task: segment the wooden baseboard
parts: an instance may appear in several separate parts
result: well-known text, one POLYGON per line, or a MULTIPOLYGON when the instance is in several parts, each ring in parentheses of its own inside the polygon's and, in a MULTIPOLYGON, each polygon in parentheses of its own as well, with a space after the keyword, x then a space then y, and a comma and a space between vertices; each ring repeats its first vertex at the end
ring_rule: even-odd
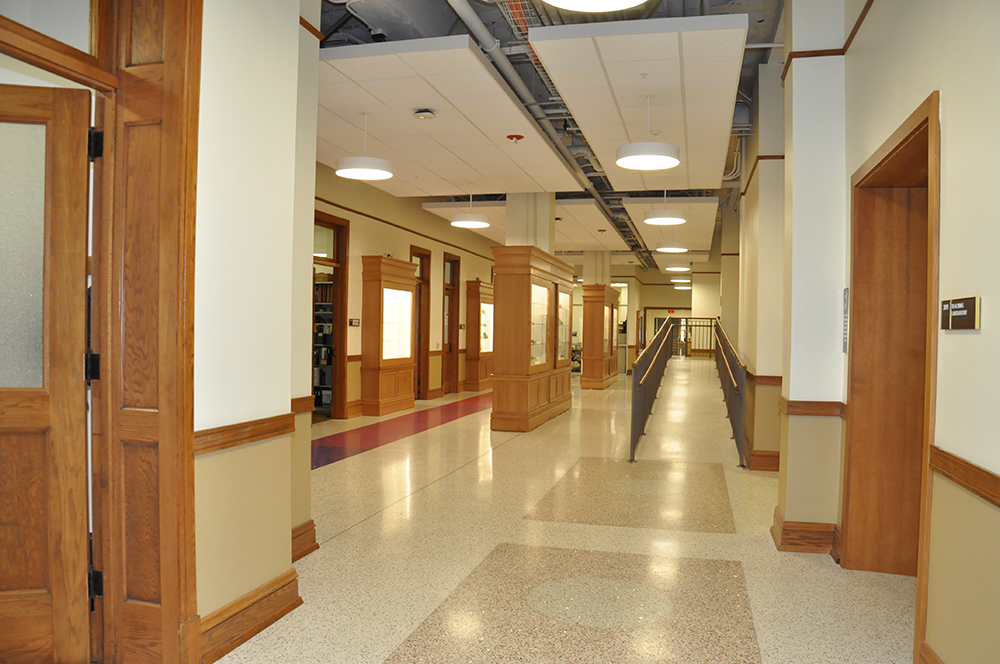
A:
POLYGON ((201 620, 201 651, 204 664, 212 664, 303 603, 298 594, 296 570, 291 569, 285 573, 210 614, 201 620))
POLYGON ((776 506, 774 516, 774 522, 770 532, 777 550, 785 552, 814 553, 829 553, 833 547, 834 524, 785 521, 780 509, 776 506))
POLYGON ((838 565, 840 564, 840 553, 839 551, 841 547, 841 530, 839 525, 835 525, 833 533, 833 541, 830 553, 831 556, 838 565))
POLYGON ((464 381, 459 381, 457 387, 457 392, 465 392, 466 390, 466 382, 464 381))
POLYGON ((755 471, 768 471, 777 472, 779 469, 780 457, 780 453, 776 451, 760 450, 751 450, 748 456, 748 469, 755 471))
POLYGON ((572 395, 568 394, 551 403, 543 409, 531 415, 527 415, 491 412, 491 430, 500 431, 526 432, 534 429, 571 408, 572 404, 572 395))
POLYGON ((397 412, 414 408, 415 402, 414 395, 411 394, 404 397, 395 397, 391 399, 384 399, 380 401, 361 399, 361 414, 369 416, 381 416, 397 412))
POLYGON ((305 556, 319 549, 319 545, 316 541, 315 521, 311 520, 293 528, 291 532, 292 542, 292 562, 295 562, 305 556))
POLYGON ((437 399, 441 398, 445 395, 443 388, 438 387, 440 388, 428 390, 428 400, 437 399))
POLYGON ((939 657, 936 654, 928 643, 925 641, 921 643, 919 651, 920 660, 920 664, 944 664, 943 660, 939 657))
POLYGON ((361 416, 362 414, 362 410, 361 399, 353 401, 347 402, 345 410, 346 412, 346 416, 348 419, 361 416))

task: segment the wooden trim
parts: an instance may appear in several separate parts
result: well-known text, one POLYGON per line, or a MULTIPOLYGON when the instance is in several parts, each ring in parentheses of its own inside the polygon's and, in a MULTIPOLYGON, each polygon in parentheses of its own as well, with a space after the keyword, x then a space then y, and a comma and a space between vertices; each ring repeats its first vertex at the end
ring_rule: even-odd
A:
POLYGON ((782 386, 782 376, 757 375, 747 370, 747 379, 756 385, 763 386, 782 386))
POLYGON ((290 570, 208 615, 201 621, 201 652, 204 664, 212 664, 303 603, 298 593, 298 578, 295 569, 290 570))
POLYGON ((793 51, 788 54, 781 78, 783 83, 793 59, 803 57, 817 57, 840 56, 846 55, 867 15, 872 5, 874 0, 867 0, 865 5, 854 25, 849 35, 845 41, 844 46, 838 49, 831 49, 807 51, 793 51))
POLYGON ((750 450, 748 469, 754 471, 761 471, 778 472, 780 463, 780 453, 777 451, 761 450, 750 450))
POLYGON ((774 522, 770 532, 777 550, 785 552, 812 553, 829 553, 833 546, 834 524, 785 521, 780 509, 776 506, 774 514, 774 522))
POLYGON ((995 506, 1000 508, 1000 476, 947 451, 935 445, 931 445, 929 457, 930 470, 940 474, 995 506))
POLYGON ((421 233, 405 226, 391 222, 381 218, 331 201, 316 195, 315 200, 376 221, 383 223, 446 246, 452 247, 458 250, 487 260, 493 263, 494 258, 483 255, 447 241, 421 233))
POLYGON ((316 540, 315 521, 311 520, 292 528, 291 534, 292 542, 292 562, 295 562, 320 548, 316 540))
POLYGON ((920 642, 919 651, 919 656, 921 664, 944 664, 943 660, 937 655, 926 641, 920 642))
POLYGON ((315 397, 311 395, 291 399, 291 412, 293 415, 303 413, 313 412, 315 408, 315 397))
POLYGON ((272 417, 208 429, 195 432, 194 456, 293 433, 295 429, 295 417, 294 413, 290 413, 272 417))
POLYGON ((443 355, 444 351, 442 350, 432 350, 434 351, 429 351, 428 355, 431 357, 439 357, 443 355))
POLYGON ((300 26, 304 27, 308 32, 321 41, 324 39, 324 34, 304 18, 300 16, 299 21, 300 26))
POLYGON ((789 416, 845 417, 846 413, 847 405, 841 402, 815 401, 792 401, 788 400, 783 396, 779 396, 779 408, 789 416))
POLYGON ((745 196, 749 188, 758 166, 759 162, 763 160, 784 160, 785 155, 757 155, 755 159, 749 175, 747 179, 746 186, 740 194, 740 196, 745 196))
POLYGON ((846 55, 867 15, 874 1, 875 0, 868 0, 860 13, 844 45, 843 50, 846 55))
POLYGON ((348 355, 346 359, 347 359, 347 362, 361 362, 362 358, 363 357, 359 354, 355 355, 348 355))
POLYGON ((101 92, 110 92, 115 90, 119 84, 117 76, 99 66, 98 58, 0 15, 0 51, 12 57, 101 92))
POLYGON ((346 403, 346 418, 350 419, 351 418, 357 417, 362 415, 362 404, 360 399, 352 401, 346 403))
POLYGON ((444 394, 445 394, 442 387, 437 388, 429 390, 428 393, 428 399, 431 400, 436 399, 443 398, 444 394))

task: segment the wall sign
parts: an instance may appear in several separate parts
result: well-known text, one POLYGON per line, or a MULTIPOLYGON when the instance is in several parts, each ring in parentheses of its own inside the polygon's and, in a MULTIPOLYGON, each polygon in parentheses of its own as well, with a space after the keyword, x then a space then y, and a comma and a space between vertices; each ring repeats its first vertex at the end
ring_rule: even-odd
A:
POLYGON ((848 353, 848 340, 849 318, 849 288, 845 288, 843 291, 843 330, 842 353, 848 353))
POLYGON ((360 319, 356 318, 353 318, 349 319, 349 326, 352 327, 360 327, 361 323, 360 319))
POLYGON ((969 297, 942 301, 941 322, 941 330, 980 330, 980 297, 969 297))

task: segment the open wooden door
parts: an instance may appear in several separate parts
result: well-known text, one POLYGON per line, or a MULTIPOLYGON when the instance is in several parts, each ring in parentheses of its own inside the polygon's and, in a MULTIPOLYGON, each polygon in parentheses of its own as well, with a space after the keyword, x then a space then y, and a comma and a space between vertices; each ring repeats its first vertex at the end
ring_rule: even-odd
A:
POLYGON ((0 233, 4 246, 0 269, 4 304, 0 306, 0 531, 0 661, 7 663, 89 663, 88 516, 85 353, 86 349, 87 159, 90 95, 89 91, 9 86, 0 86, 0 233))

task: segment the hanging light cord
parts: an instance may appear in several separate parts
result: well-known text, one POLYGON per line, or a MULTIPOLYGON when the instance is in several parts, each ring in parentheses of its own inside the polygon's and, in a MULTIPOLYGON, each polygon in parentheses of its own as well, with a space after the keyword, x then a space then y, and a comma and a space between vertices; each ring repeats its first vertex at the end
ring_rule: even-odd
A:
POLYGON ((647 142, 649 142, 650 130, 650 98, 647 94, 646 99, 647 120, 646 127, 646 136, 647 142))
POLYGON ((365 158, 367 155, 367 113, 364 113, 364 134, 363 151, 365 158))

